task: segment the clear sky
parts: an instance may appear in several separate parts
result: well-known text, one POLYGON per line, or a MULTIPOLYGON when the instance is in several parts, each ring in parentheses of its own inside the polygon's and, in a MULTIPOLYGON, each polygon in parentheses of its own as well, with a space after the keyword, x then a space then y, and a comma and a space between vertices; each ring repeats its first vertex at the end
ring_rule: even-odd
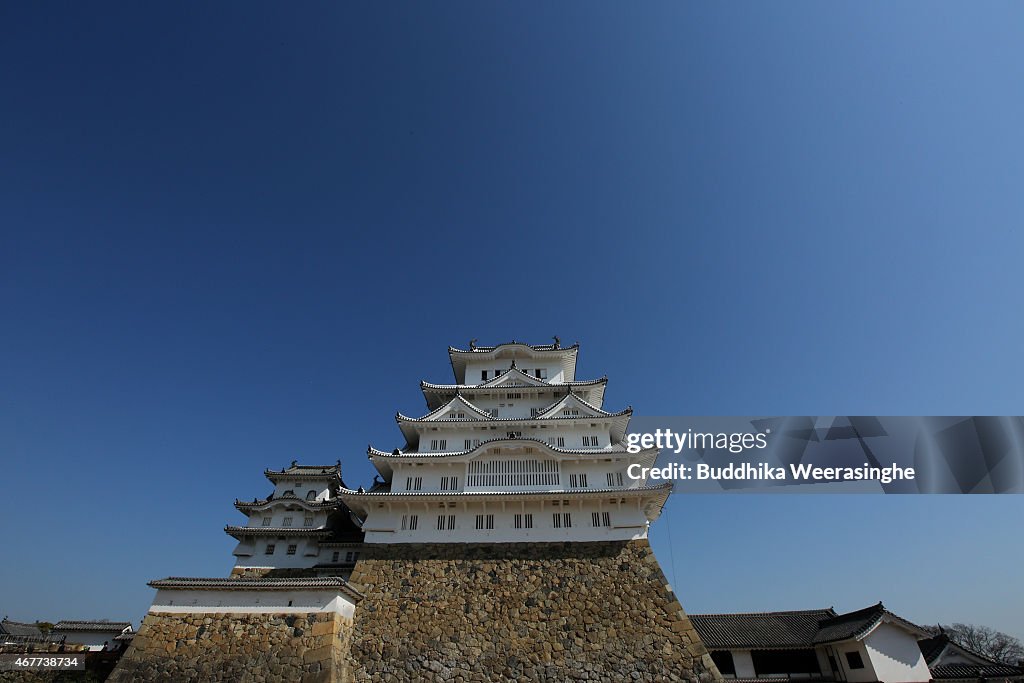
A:
MULTIPOLYGON (((401 446, 393 413, 424 413, 418 380, 448 381, 447 346, 516 340, 581 342, 580 375, 611 377, 606 406, 651 415, 1021 414, 1024 164, 1024 5, 1013 3, 519 3, 6 3, 0 9, 0 464, 5 499, 0 522, 0 611, 16 619, 141 618, 153 595, 145 581, 169 575, 226 576, 234 543, 221 526, 245 521, 231 501, 269 493, 263 467, 342 459, 348 484, 369 484, 366 445, 401 446)), ((880 599, 908 620, 981 622, 1024 637, 1022 497, 721 496, 675 497, 651 536, 687 610, 698 612, 866 606, 880 599)))

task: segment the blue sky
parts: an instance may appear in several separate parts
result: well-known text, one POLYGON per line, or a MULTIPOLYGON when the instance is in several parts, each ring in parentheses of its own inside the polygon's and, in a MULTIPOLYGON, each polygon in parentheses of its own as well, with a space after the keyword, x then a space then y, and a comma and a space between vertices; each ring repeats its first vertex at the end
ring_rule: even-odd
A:
MULTIPOLYGON (((261 471, 293 460, 343 463, 350 484, 370 482, 365 447, 401 445, 393 414, 422 411, 418 380, 448 380, 447 344, 579 339, 581 376, 611 375, 607 406, 633 405, 638 414, 1020 414, 1021 396, 1024 110, 1021 4, 895 3, 537 3, 405 4, 113 3, 99 9, 75 3, 6 5, 0 8, 0 451, 6 502, 1 519, 0 610, 14 618, 141 618, 152 596, 145 581, 168 575, 226 575, 233 557, 223 524, 242 522, 231 501, 268 493, 261 471)), ((1024 637, 1020 531, 1024 498, 1000 497, 704 496, 674 499, 651 537, 690 612, 865 606, 880 599, 909 620, 982 622, 1024 637)))

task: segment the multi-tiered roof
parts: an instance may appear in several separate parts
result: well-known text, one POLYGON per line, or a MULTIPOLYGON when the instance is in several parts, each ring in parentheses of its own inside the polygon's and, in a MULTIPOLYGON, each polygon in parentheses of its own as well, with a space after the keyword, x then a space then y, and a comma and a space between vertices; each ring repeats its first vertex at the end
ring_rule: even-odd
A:
POLYGON ((623 442, 632 408, 611 412, 602 409, 608 378, 576 381, 577 344, 564 348, 557 341, 553 344, 531 345, 518 342, 465 349, 449 348, 455 384, 420 383, 429 412, 421 417, 395 415, 406 445, 389 451, 368 447, 368 457, 384 479, 368 491, 341 488, 338 496, 362 519, 368 542, 459 540, 522 540, 630 538, 645 535, 647 523, 658 516, 672 485, 651 485, 628 476, 628 465, 652 466, 658 454, 657 448, 629 454, 623 442), (543 519, 532 520, 535 513, 552 515, 550 533, 541 533, 543 519), (516 533, 498 532, 502 525, 524 531, 520 539, 516 533), (593 521, 590 529, 567 532, 593 521), (555 518, 555 507, 564 517, 555 518))
POLYGON ((225 532, 240 541, 234 552, 239 559, 238 565, 242 567, 284 568, 300 568, 332 563, 330 558, 324 559, 320 552, 325 546, 348 545, 361 542, 362 537, 337 495, 344 486, 339 462, 332 465, 300 465, 294 460, 289 467, 278 470, 266 469, 264 474, 275 487, 274 492, 265 498, 248 501, 235 500, 235 507, 250 519, 247 525, 226 525, 225 532))

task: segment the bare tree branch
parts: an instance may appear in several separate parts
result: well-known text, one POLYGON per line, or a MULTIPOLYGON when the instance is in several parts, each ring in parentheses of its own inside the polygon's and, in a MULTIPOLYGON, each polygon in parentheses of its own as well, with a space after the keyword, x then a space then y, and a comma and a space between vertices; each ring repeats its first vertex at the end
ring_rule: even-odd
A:
POLYGON ((964 647, 997 661, 1016 666, 1024 657, 1024 646, 1019 639, 989 627, 970 624, 954 623, 940 626, 952 641, 964 647))

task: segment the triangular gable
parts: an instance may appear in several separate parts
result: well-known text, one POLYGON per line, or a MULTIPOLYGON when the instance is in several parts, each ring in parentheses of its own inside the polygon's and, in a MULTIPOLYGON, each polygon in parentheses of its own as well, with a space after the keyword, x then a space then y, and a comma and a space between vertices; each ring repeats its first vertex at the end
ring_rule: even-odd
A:
POLYGON ((539 412, 535 417, 540 418, 578 417, 609 417, 611 414, 596 407, 588 403, 573 393, 569 394, 557 401, 547 408, 539 412), (569 415, 564 414, 568 409, 569 415))
POLYGON ((510 386, 549 386, 549 383, 544 380, 531 376, 514 367, 503 372, 494 378, 477 386, 481 388, 486 388, 510 386))
POLYGON ((465 399, 461 394, 457 394, 456 396, 442 406, 419 419, 434 421, 438 420, 461 419, 491 419, 491 414, 475 406, 465 399), (460 414, 464 416, 461 418, 456 417, 460 414))

